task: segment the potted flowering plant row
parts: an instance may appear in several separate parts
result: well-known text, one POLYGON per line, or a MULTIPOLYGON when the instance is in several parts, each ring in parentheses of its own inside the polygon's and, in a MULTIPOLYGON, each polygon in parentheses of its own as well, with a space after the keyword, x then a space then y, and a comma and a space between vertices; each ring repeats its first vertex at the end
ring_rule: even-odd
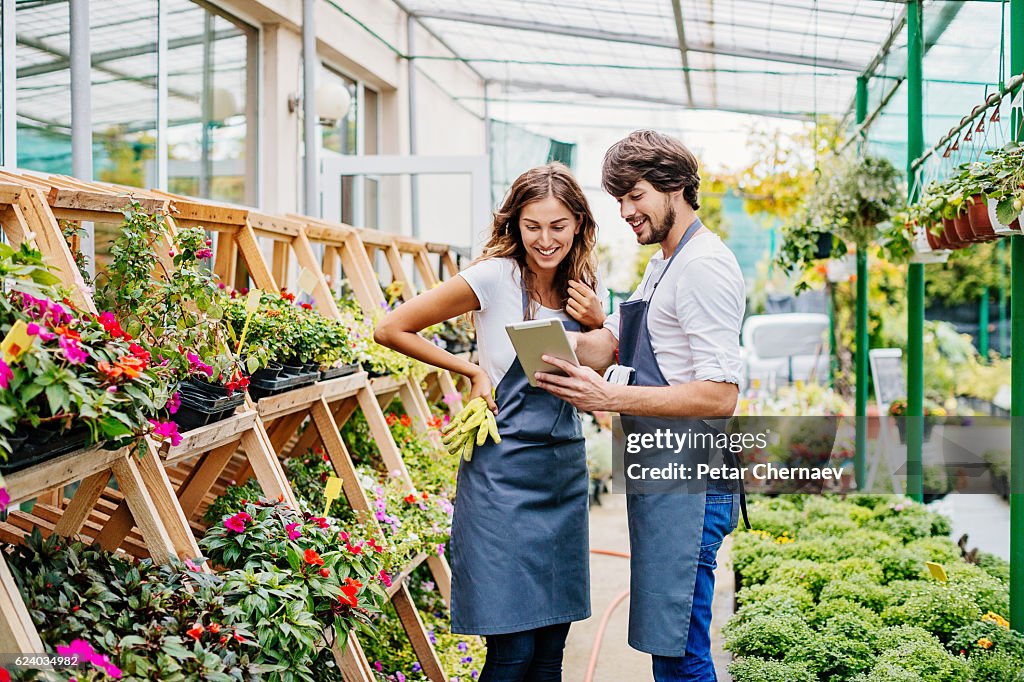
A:
POLYGON ((257 398, 311 383, 317 380, 338 377, 358 371, 359 367, 348 344, 348 331, 343 323, 323 316, 308 302, 297 303, 295 295, 287 291, 279 293, 263 292, 260 297, 258 310, 251 314, 246 310, 247 291, 231 292, 229 302, 225 309, 234 344, 246 358, 246 369, 252 371, 250 379, 250 393, 257 398))
POLYGON ((17 338, 19 328, 24 334, 18 344, 0 355, 0 471, 13 471, 83 446, 98 444, 113 449, 135 444, 142 448, 142 436, 150 433, 159 438, 179 438, 175 424, 159 420, 159 415, 171 399, 171 368, 151 361, 151 354, 120 328, 109 312, 96 315, 77 309, 57 288, 58 280, 45 266, 40 253, 24 244, 17 250, 0 243, 0 337, 17 338))
POLYGON ((466 316, 445 321, 424 331, 423 334, 432 340, 438 346, 454 354, 470 352, 476 348, 476 341, 475 330, 466 316))
MULTIPOLYGON (((924 425, 923 438, 924 442, 929 441, 935 424, 949 415, 944 407, 930 400, 925 400, 923 406, 924 425)), ((896 423, 900 436, 901 444, 906 444, 906 425, 908 405, 906 399, 899 399, 892 402, 887 413, 896 419, 896 423)))
POLYGON ((342 292, 336 299, 341 315, 342 322, 348 330, 348 351, 355 362, 359 362, 371 377, 393 376, 403 378, 424 373, 426 369, 418 362, 398 352, 376 343, 373 338, 375 324, 391 309, 391 304, 383 302, 379 310, 364 312, 360 307, 348 287, 343 283, 342 292))
POLYGON ((943 181, 935 181, 928 186, 920 199, 902 217, 908 231, 917 226, 923 226, 929 246, 933 249, 962 249, 973 243, 988 241, 1021 232, 1020 216, 1024 206, 1024 148, 1014 141, 1002 148, 986 151, 988 158, 961 165, 955 174, 943 181))

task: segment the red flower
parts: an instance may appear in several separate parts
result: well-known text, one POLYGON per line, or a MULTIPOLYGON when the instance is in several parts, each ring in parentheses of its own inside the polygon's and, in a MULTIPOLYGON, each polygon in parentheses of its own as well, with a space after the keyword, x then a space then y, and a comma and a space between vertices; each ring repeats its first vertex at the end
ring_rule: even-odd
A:
POLYGON ((281 293, 281 297, 285 300, 293 303, 295 299, 295 295, 289 292, 288 293, 286 289, 282 289, 281 293))
POLYGON ((66 326, 57 326, 52 330, 59 335, 71 340, 80 341, 81 337, 77 331, 73 330, 66 326))
POLYGON ((96 319, 112 338, 116 339, 121 338, 128 338, 113 314, 109 312, 102 312, 96 319))
POLYGON ((325 517, 312 517, 312 522, 318 525, 322 529, 329 529, 330 525, 325 517))
POLYGON ((414 494, 410 494, 403 498, 406 503, 412 504, 416 502, 416 498, 414 494))
POLYGON ((397 421, 397 416, 393 413, 388 413, 386 417, 386 422, 388 426, 393 426, 397 421))
POLYGON ((402 425, 402 426, 407 427, 411 426, 411 418, 407 415, 402 415, 400 421, 402 425))
POLYGON ((357 594, 363 585, 357 580, 349 577, 344 580, 344 583, 341 588, 343 594, 339 596, 339 601, 352 607, 356 607, 358 603, 357 594))
POLYGON ((212 623, 208 629, 210 633, 215 635, 219 634, 221 627, 218 623, 212 623))
POLYGON ((324 561, 316 551, 312 549, 306 549, 304 553, 304 560, 307 564, 311 565, 324 566, 324 561))
POLYGON ((303 310, 312 310, 313 308, 312 304, 308 303, 301 303, 300 306, 303 310))
POLYGON ((247 641, 244 637, 237 632, 233 633, 233 638, 237 641, 241 643, 246 643, 247 641))
POLYGON ((320 575, 325 578, 331 577, 330 576, 330 570, 326 568, 322 568, 320 571, 320 575))
POLYGON ((350 543, 346 543, 347 550, 356 555, 362 554, 362 548, 360 544, 354 545, 350 543))
POLYGON ((147 351, 142 347, 135 343, 130 343, 129 350, 133 356, 147 363, 149 363, 151 359, 151 353, 147 351))
POLYGON ((187 631, 186 630, 186 634, 193 639, 198 642, 201 636, 204 632, 204 627, 200 624, 187 631))
POLYGON ((392 587, 392 581, 390 577, 383 569, 379 574, 379 577, 382 583, 387 587, 392 587))
POLYGON ((421 497, 425 500, 428 500, 429 498, 429 494, 425 491, 421 493, 421 497))

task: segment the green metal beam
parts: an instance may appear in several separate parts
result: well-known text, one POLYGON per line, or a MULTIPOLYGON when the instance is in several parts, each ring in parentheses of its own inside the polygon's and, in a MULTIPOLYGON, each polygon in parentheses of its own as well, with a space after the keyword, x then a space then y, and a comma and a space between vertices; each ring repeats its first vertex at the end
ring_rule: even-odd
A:
MULTIPOLYGON (((1024 236, 1014 235, 1011 239, 1011 334, 1012 352, 1011 371, 1012 377, 1011 406, 1012 424, 1011 428, 1010 563, 1010 623, 1018 632, 1024 632, 1024 492, 1024 399, 1024 236)), ((1013 74, 1024 72, 1024 0, 1010 0, 1010 69, 1013 74)), ((1021 109, 1014 109, 1012 117, 1012 128, 1018 141, 1024 140, 1021 128, 1023 123, 1021 109)))
MULTIPOLYGON (((868 397, 868 278, 867 255, 865 247, 858 246, 856 256, 857 271, 856 288, 856 318, 855 365, 856 416, 855 476, 859 488, 863 489, 866 482, 867 409, 868 397)), ((858 125, 863 124, 867 114, 868 94, 868 79, 864 76, 857 78, 856 99, 856 121, 858 125)))
MULTIPOLYGON (((907 421, 907 494, 917 501, 923 501, 923 474, 922 465, 924 378, 923 347, 924 323, 924 264, 910 264, 908 276, 908 335, 907 370, 908 390, 907 421)), ((922 100, 923 96, 922 79, 923 63, 922 0, 910 0, 907 5, 908 45, 907 86, 908 91, 907 168, 908 178, 913 178, 912 161, 922 154, 924 145, 922 100)), ((912 203, 915 199, 915 184, 912 180, 908 183, 911 188, 909 199, 912 203)))

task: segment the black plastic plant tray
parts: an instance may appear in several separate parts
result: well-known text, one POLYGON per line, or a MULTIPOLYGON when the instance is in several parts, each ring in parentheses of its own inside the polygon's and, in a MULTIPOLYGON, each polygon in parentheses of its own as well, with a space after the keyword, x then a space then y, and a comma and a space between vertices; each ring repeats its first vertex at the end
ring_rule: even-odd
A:
POLYGON ((319 370, 314 372, 288 376, 283 374, 276 379, 268 381, 256 380, 250 382, 249 389, 250 396, 255 400, 265 397, 278 394, 314 383, 319 380, 320 376, 319 370))
POLYGON ((231 395, 216 396, 193 389, 187 384, 181 384, 179 388, 179 395, 183 403, 187 402, 193 407, 208 412, 217 412, 236 407, 244 402, 244 390, 235 390, 231 395))
POLYGON ((237 407, 243 403, 245 395, 244 391, 235 391, 232 395, 219 398, 213 398, 200 393, 186 390, 179 391, 181 403, 176 413, 170 416, 171 420, 178 424, 181 433, 225 419, 232 415, 237 407))
POLYGON ((361 365, 357 364, 342 365, 344 366, 334 367, 320 371, 320 380, 322 381, 350 375, 361 371, 361 365))
POLYGON ((80 426, 59 434, 51 438, 47 438, 45 442, 33 442, 31 436, 27 441, 15 446, 5 462, 0 463, 0 474, 10 474, 33 465, 67 453, 84 446, 88 443, 90 435, 88 428, 84 426, 80 426))

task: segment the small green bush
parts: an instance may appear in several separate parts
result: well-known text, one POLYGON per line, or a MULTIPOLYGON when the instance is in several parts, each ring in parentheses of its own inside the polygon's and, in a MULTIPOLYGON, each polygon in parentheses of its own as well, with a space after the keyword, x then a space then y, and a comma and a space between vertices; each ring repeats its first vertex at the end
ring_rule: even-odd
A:
POLYGON ((1009 591, 1006 585, 990 575, 980 567, 962 562, 957 562, 946 567, 946 571, 950 581, 950 585, 972 599, 983 613, 992 612, 999 614, 1009 614, 1009 591))
POLYGON ((824 623, 835 616, 843 614, 850 614, 865 622, 878 626, 882 623, 879 614, 859 603, 843 598, 822 600, 814 609, 809 618, 809 622, 816 627, 820 627, 824 623))
POLYGON ((923 682, 969 682, 969 670, 965 660, 950 654, 941 647, 933 644, 915 641, 906 643, 888 651, 880 656, 875 667, 890 665, 916 673, 923 682))
POLYGON ((853 682, 924 682, 924 678, 914 672, 907 670, 892 663, 887 662, 877 664, 868 672, 853 678, 853 682))
POLYGON ((1010 564, 1005 560, 995 555, 985 552, 979 552, 977 558, 979 567, 986 571, 990 575, 999 580, 1005 585, 1009 585, 1009 578, 1010 564))
POLYGON ((776 537, 785 533, 792 534, 806 522, 802 513, 798 511, 782 510, 777 511, 769 509, 761 510, 748 510, 754 530, 762 530, 776 537))
POLYGON ((786 653, 786 662, 802 662, 807 664, 811 671, 826 679, 846 679, 860 672, 870 669, 875 660, 874 641, 877 630, 875 626, 850 613, 835 616, 827 621, 818 635, 799 642, 786 653))
POLYGON ((934 519, 936 515, 917 505, 895 505, 900 511, 887 510, 883 509, 877 513, 875 518, 868 521, 865 527, 886 532, 905 543, 919 539, 934 536, 934 519))
POLYGON ((733 678, 734 682, 817 682, 818 678, 803 664, 797 663, 790 663, 756 657, 745 657, 733 661, 729 666, 729 672, 733 678))
POLYGON ((876 648, 879 653, 884 653, 908 643, 915 642, 935 646, 941 646, 941 642, 932 634, 920 627, 913 625, 902 624, 883 628, 876 633, 875 642, 876 648))
POLYGON ((867 575, 853 575, 844 579, 833 580, 825 586, 820 594, 820 599, 824 601, 838 599, 845 599, 865 606, 875 612, 879 612, 885 607, 888 597, 886 589, 867 575))
POLYGON ((877 561, 881 565, 883 573, 883 585, 894 581, 915 580, 923 579, 929 575, 923 559, 919 553, 906 548, 902 547, 885 553, 877 557, 877 561))
POLYGON ((1024 682, 1024 660, 1012 656, 1004 652, 995 651, 973 654, 968 661, 970 672, 970 679, 974 682, 1024 682))
POLYGON ((814 638, 813 632, 802 617, 791 614, 778 614, 774 615, 759 615, 737 624, 728 623, 722 628, 725 639, 724 648, 739 656, 757 656, 780 659, 791 649, 800 643, 814 638))
POLYGON ((776 584, 797 586, 806 588, 816 599, 825 585, 829 582, 832 576, 832 568, 825 564, 810 560, 796 559, 787 559, 775 566, 768 577, 767 584, 776 584))
POLYGON ((962 553, 959 547, 947 537, 930 537, 912 541, 907 544, 907 549, 919 555, 923 561, 929 561, 941 564, 954 564, 962 561, 962 553))
POLYGON ((948 585, 925 581, 914 581, 917 585, 901 584, 899 589, 891 589, 889 604, 882 613, 883 622, 891 625, 906 624, 917 625, 938 637, 943 641, 948 641, 954 631, 979 619, 982 614, 979 608, 971 598, 948 585))
POLYGON ((843 517, 829 516, 831 517, 821 518, 814 521, 801 530, 800 535, 800 539, 821 538, 825 538, 841 536, 859 529, 858 524, 851 520, 843 517))
POLYGON ((988 621, 979 620, 978 622, 967 625, 955 631, 947 646, 952 653, 972 657, 981 654, 999 652, 1003 652, 1020 660, 1024 669, 1024 635, 1013 630, 988 621), (979 644, 985 638, 991 643, 987 647, 979 644))
POLYGON ((737 600, 741 607, 750 604, 767 601, 778 597, 791 599, 800 606, 803 613, 808 613, 814 608, 815 602, 814 596, 804 587, 782 584, 765 583, 760 585, 753 585, 742 589, 737 595, 737 600))
POLYGON ((728 622, 731 627, 736 627, 758 616, 777 616, 782 614, 795 617, 802 617, 805 609, 808 608, 806 604, 802 604, 795 599, 788 595, 776 595, 760 601, 753 601, 741 606, 728 622))

